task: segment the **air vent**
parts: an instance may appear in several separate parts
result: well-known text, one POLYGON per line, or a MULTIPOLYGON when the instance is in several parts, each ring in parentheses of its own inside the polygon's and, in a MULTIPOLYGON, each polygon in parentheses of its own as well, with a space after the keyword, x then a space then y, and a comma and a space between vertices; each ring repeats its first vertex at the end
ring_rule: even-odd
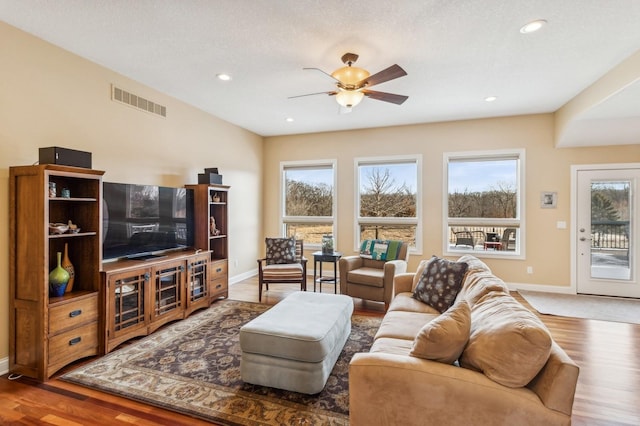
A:
POLYGON ((157 103, 131 93, 127 91, 112 85, 112 100, 131 106, 143 111, 161 116, 166 118, 166 107, 157 103))

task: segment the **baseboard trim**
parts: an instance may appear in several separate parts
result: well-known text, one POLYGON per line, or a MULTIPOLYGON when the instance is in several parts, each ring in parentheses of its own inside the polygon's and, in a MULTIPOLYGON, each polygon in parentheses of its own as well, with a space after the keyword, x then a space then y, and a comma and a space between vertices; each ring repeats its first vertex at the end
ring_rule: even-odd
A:
POLYGON ((258 275, 258 270, 257 268, 234 276, 229 278, 229 285, 232 285, 255 276, 258 275))
POLYGON ((3 375, 8 373, 9 371, 9 359, 10 358, 6 357, 2 359, 0 359, 0 375, 3 375))
POLYGON ((551 293, 568 294, 577 294, 576 289, 572 286, 566 287, 568 286, 555 286, 538 284, 518 283, 506 283, 510 291, 515 291, 520 290, 535 291, 551 293))

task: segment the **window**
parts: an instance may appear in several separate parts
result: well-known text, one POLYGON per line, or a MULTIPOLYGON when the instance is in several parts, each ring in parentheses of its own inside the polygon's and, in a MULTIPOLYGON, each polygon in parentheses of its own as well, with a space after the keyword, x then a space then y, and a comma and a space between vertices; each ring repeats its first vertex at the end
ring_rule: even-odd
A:
POLYGON ((444 252, 451 255, 467 252, 495 255, 516 256, 523 255, 524 239, 523 224, 524 150, 496 151, 469 153, 444 153, 444 217, 448 218, 444 231, 444 252))
POLYGON ((420 200, 421 180, 421 156, 407 156, 403 157, 366 158, 356 159, 356 181, 358 198, 356 205, 356 250, 364 239, 402 240, 409 243, 412 252, 421 252, 421 204, 420 200))
POLYGON ((326 161, 303 162, 287 162, 281 163, 281 185, 283 197, 282 214, 282 223, 284 235, 304 240, 305 247, 320 247, 323 235, 331 234, 335 236, 336 188, 335 181, 335 160, 324 160, 326 161))

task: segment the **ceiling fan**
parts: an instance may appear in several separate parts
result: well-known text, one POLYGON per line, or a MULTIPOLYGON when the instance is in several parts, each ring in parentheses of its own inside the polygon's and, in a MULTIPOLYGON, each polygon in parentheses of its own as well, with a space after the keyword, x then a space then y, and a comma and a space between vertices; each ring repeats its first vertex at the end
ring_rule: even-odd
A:
POLYGON ((336 96, 336 102, 349 111, 353 107, 359 104, 365 96, 373 99, 392 103, 400 105, 409 98, 407 96, 370 90, 368 88, 374 85, 382 83, 407 75, 407 74, 399 65, 395 64, 371 76, 367 70, 353 66, 359 56, 353 53, 345 53, 341 58, 345 66, 329 74, 318 68, 303 68, 303 70, 315 70, 319 71, 335 80, 337 90, 294 96, 289 98, 293 98, 322 94, 326 94, 330 96, 336 96))

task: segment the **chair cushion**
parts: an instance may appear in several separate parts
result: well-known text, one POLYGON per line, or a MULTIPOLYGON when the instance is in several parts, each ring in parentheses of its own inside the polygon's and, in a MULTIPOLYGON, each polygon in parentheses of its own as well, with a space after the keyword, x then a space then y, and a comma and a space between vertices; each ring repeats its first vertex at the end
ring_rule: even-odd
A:
POLYGON ((263 267, 263 279, 266 281, 287 280, 291 280, 300 279, 303 273, 303 266, 299 263, 291 263, 287 264, 275 264, 267 265, 263 267))
POLYGON ((288 264, 296 262, 296 253, 295 238, 265 238, 266 250, 266 261, 267 265, 276 264, 288 264))
POLYGON ((417 285, 414 291, 414 297, 419 300, 433 307, 441 313, 445 312, 454 302, 459 291, 462 285, 462 282, 468 267, 467 263, 451 261, 433 256, 425 267, 417 285))
POLYGON ((453 364, 460 356, 469 339, 471 321, 469 304, 463 300, 456 303, 445 312, 438 317, 424 325, 414 340, 410 355, 416 357, 428 359, 449 364, 453 364))
POLYGON ((384 284, 384 270, 382 269, 366 267, 362 267, 348 272, 347 277, 347 281, 351 283, 366 285, 382 288, 384 284))

